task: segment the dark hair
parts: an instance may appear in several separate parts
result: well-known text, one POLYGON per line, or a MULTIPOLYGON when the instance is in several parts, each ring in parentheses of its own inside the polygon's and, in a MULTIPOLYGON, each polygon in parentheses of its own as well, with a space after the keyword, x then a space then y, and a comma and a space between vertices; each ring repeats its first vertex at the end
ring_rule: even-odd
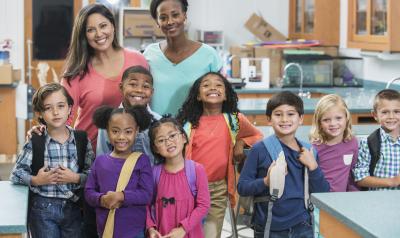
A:
POLYGON ((145 75, 149 77, 151 81, 151 84, 153 84, 153 77, 148 69, 147 69, 142 66, 132 66, 128 68, 123 72, 122 79, 121 83, 122 83, 128 78, 130 74, 137 73, 145 75))
MULTIPOLYGON (((215 75, 219 77, 223 81, 225 88, 226 99, 223 103, 222 108, 222 113, 233 114, 236 118, 239 111, 237 106, 238 100, 237 94, 234 90, 231 85, 224 76, 219 73, 215 72, 208 72, 196 80, 190 89, 189 93, 181 108, 180 108, 178 112, 177 119, 183 126, 187 122, 191 123, 193 128, 197 128, 199 123, 200 118, 203 113, 203 103, 200 101, 198 99, 200 87, 202 80, 209 75, 215 75)), ((231 128, 235 127, 232 123, 231 117, 229 114, 229 119, 231 128)))
POLYGON ((79 75, 81 80, 88 72, 88 65, 91 58, 95 53, 93 48, 89 44, 86 37, 86 29, 87 21, 89 16, 96 13, 101 15, 106 18, 110 21, 114 28, 114 38, 112 43, 113 49, 120 49, 121 47, 118 42, 116 31, 117 31, 116 25, 114 17, 112 13, 107 7, 102 4, 89 4, 81 9, 75 19, 72 32, 71 41, 66 59, 64 70, 62 77, 66 79, 69 85, 71 80, 79 75))
POLYGON ((273 110, 282 105, 287 105, 295 107, 296 111, 298 112, 300 116, 304 114, 304 108, 302 99, 299 96, 292 92, 288 91, 283 91, 277 94, 276 94, 269 99, 267 103, 266 114, 267 116, 271 117, 273 110))
MULTIPOLYGON (((150 6, 150 11, 151 15, 154 20, 157 20, 157 9, 160 4, 166 0, 152 0, 150 6)), ((187 12, 188 6, 188 1, 186 0, 175 0, 181 4, 182 10, 185 14, 187 12)))
POLYGON ((145 106, 134 106, 127 108, 115 108, 108 106, 101 106, 96 109, 93 115, 93 123, 99 128, 103 129, 107 129, 109 122, 113 115, 127 113, 131 115, 139 127, 139 131, 142 131, 148 128, 153 118, 151 114, 150 114, 145 106))
POLYGON ((185 149, 188 142, 188 138, 187 135, 182 126, 176 119, 172 117, 168 114, 166 114, 159 120, 154 121, 152 122, 148 132, 150 143, 151 150, 156 159, 158 163, 163 163, 165 162, 165 158, 164 158, 159 154, 156 151, 154 142, 156 138, 156 134, 157 130, 161 125, 166 123, 170 123, 178 130, 179 130, 186 139, 186 143, 184 144, 182 153, 184 157, 185 155, 185 149))
POLYGON ((400 94, 397 90, 389 89, 384 89, 377 93, 377 94, 374 99, 373 108, 374 111, 376 112, 378 108, 379 104, 381 100, 395 100, 400 101, 400 94))
MULTIPOLYGON (((33 110, 40 113, 45 111, 44 104, 44 100, 50 95, 56 92, 61 91, 66 98, 69 106, 72 107, 74 103, 73 99, 67 91, 61 84, 57 83, 50 83, 41 87, 34 93, 32 101, 33 110)), ((45 125, 47 123, 42 119, 44 118, 39 117, 39 119, 38 119, 40 123, 45 125)))

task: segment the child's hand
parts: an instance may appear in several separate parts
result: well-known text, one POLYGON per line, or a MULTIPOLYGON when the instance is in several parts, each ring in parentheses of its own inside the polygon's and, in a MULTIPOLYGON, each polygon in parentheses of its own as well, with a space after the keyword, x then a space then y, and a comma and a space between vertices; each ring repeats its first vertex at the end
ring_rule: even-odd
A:
POLYGON ((105 195, 101 196, 100 203, 101 201, 101 206, 106 208, 109 209, 114 209, 119 208, 122 204, 124 200, 124 196, 123 192, 118 192, 108 191, 105 195))
POLYGON ((41 134, 42 136, 42 131, 43 133, 46 127, 45 125, 35 125, 37 126, 33 126, 30 130, 28 130, 26 137, 26 141, 27 141, 32 138, 32 133, 34 133, 40 136, 41 134))
POLYGON ((309 150, 303 147, 302 146, 300 154, 299 161, 304 165, 311 171, 315 170, 318 166, 318 165, 314 156, 313 149, 309 150))
POLYGON ((153 227, 151 227, 151 229, 150 227, 148 231, 149 235, 149 238, 160 238, 162 237, 160 233, 153 227))
POLYGON ((186 231, 181 227, 177 227, 179 228, 175 228, 171 230, 168 234, 162 237, 163 238, 182 238, 186 235, 186 231))
POLYGON ((244 153, 244 148, 246 144, 245 143, 243 140, 238 140, 235 145, 234 148, 233 153, 235 162, 238 163, 242 162, 246 157, 246 155, 244 153))
POLYGON ((35 176, 32 176, 31 180, 31 184, 35 186, 45 185, 52 184, 57 184, 57 177, 56 170, 54 169, 48 169, 47 167, 43 167, 37 172, 39 173, 35 176))
POLYGON ((68 168, 60 165, 59 168, 55 169, 55 171, 57 175, 57 183, 59 184, 74 183, 76 184, 80 182, 80 175, 74 172, 68 168))

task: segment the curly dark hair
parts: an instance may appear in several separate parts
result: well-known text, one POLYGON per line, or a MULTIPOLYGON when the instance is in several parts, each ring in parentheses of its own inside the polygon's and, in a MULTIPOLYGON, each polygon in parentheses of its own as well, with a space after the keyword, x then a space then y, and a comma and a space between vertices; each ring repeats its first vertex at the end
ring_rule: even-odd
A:
POLYGON ((164 163, 165 162, 165 158, 163 158, 160 154, 156 152, 155 143, 156 135, 158 128, 162 125, 166 123, 171 123, 178 131, 182 133, 182 134, 186 139, 186 143, 184 144, 182 153, 184 157, 185 155, 185 149, 188 142, 188 137, 183 128, 181 124, 174 118, 169 114, 165 114, 160 120, 153 121, 150 126, 148 133, 149 137, 151 150, 153 154, 155 157, 156 164, 164 163))
POLYGON ((140 132, 147 129, 152 121, 153 117, 149 112, 145 106, 141 106, 133 106, 126 109, 124 108, 115 108, 108 106, 104 106, 98 107, 95 111, 93 115, 93 123, 99 128, 103 129, 107 129, 110 120, 113 115, 118 114, 127 113, 131 115, 137 124, 140 132))
POLYGON ((217 72, 208 72, 196 80, 190 89, 189 93, 185 101, 182 106, 179 110, 177 116, 177 121, 183 125, 187 122, 191 123, 193 128, 197 128, 199 124, 199 120, 203 113, 203 103, 198 100, 200 85, 204 78, 205 78, 209 75, 215 75, 219 77, 223 81, 225 88, 226 99, 223 103, 221 113, 229 113, 229 121, 231 128, 235 128, 232 121, 231 114, 238 120, 237 114, 240 112, 238 108, 238 98, 236 93, 226 78, 221 74, 217 72))
MULTIPOLYGON (((150 6, 150 11, 151 15, 154 20, 157 20, 157 9, 160 4, 166 0, 152 0, 150 6)), ((181 4, 182 10, 185 14, 187 12, 188 6, 188 1, 186 0, 175 0, 181 4)))

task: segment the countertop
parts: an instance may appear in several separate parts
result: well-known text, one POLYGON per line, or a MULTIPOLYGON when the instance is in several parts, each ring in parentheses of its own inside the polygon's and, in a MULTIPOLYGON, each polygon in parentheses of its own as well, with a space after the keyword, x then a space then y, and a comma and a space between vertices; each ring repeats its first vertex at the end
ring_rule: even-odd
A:
MULTIPOLYGON (((352 130, 353 130, 353 134, 360 139, 366 137, 379 127, 379 124, 366 124, 364 125, 353 125, 352 130)), ((308 137, 310 133, 311 127, 312 126, 301 126, 297 129, 296 133, 296 137, 301 140, 305 141, 309 141, 308 137)), ((271 126, 257 126, 258 129, 263 133, 264 137, 268 136, 272 134, 273 134, 273 130, 271 126)))
POLYGON ((28 200, 29 190, 28 186, 17 185, 13 185, 10 181, 0 181, 0 192, 1 196, 0 203, 0 234, 8 234, 23 233, 27 233, 27 220, 28 200))
POLYGON ((367 238, 371 237, 396 238, 400 236, 400 190, 391 190, 389 191, 346 192, 328 193, 317 193, 311 194, 311 200, 315 206, 331 215, 344 224, 351 228, 362 237, 367 238))
MULTIPOLYGON (((367 113, 371 112, 374 96, 381 90, 385 88, 386 84, 380 82, 365 80, 363 86, 364 87, 317 87, 303 88, 303 92, 310 92, 326 94, 330 94, 334 93, 343 97, 351 113, 367 113)), ((239 100, 238 106, 241 112, 248 115, 255 114, 265 114, 267 99, 257 98, 245 98, 239 100)), ((297 88, 272 88, 268 89, 237 89, 235 90, 239 95, 243 93, 249 94, 276 93, 284 90, 288 90, 297 93, 299 89, 297 88)), ((312 99, 303 98, 304 104, 304 110, 305 114, 313 114, 317 103, 320 99, 316 98, 310 98, 312 99)), ((394 85, 390 88, 400 89, 399 85, 394 85)))

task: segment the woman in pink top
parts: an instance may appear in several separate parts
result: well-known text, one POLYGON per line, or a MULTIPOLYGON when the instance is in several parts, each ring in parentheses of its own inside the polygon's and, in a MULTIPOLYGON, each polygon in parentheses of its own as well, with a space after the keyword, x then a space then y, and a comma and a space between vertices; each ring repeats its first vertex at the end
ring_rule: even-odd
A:
POLYGON ((185 160, 184 155, 184 149, 188 140, 183 129, 174 118, 164 117, 152 125, 149 130, 150 144, 154 155, 160 157, 163 163, 153 168, 153 172, 155 188, 154 200, 152 206, 148 208, 146 224, 150 238, 173 237, 177 237, 200 238, 204 237, 202 226, 202 221, 207 214, 210 203, 210 199, 208 187, 207 177, 203 166, 191 160, 185 160))
POLYGON ((75 102, 68 122, 72 124, 75 117, 77 117, 73 127, 87 132, 94 151, 96 147, 97 133, 97 128, 92 122, 92 116, 95 109, 102 105, 108 105, 114 107, 119 106, 122 100, 122 96, 119 90, 122 74, 126 68, 136 65, 141 65, 148 69, 148 65, 144 57, 139 53, 126 50, 119 45, 116 35, 116 30, 114 17, 108 8, 101 4, 91 4, 81 9, 74 23, 70 46, 66 61, 62 84, 67 90, 75 102))

